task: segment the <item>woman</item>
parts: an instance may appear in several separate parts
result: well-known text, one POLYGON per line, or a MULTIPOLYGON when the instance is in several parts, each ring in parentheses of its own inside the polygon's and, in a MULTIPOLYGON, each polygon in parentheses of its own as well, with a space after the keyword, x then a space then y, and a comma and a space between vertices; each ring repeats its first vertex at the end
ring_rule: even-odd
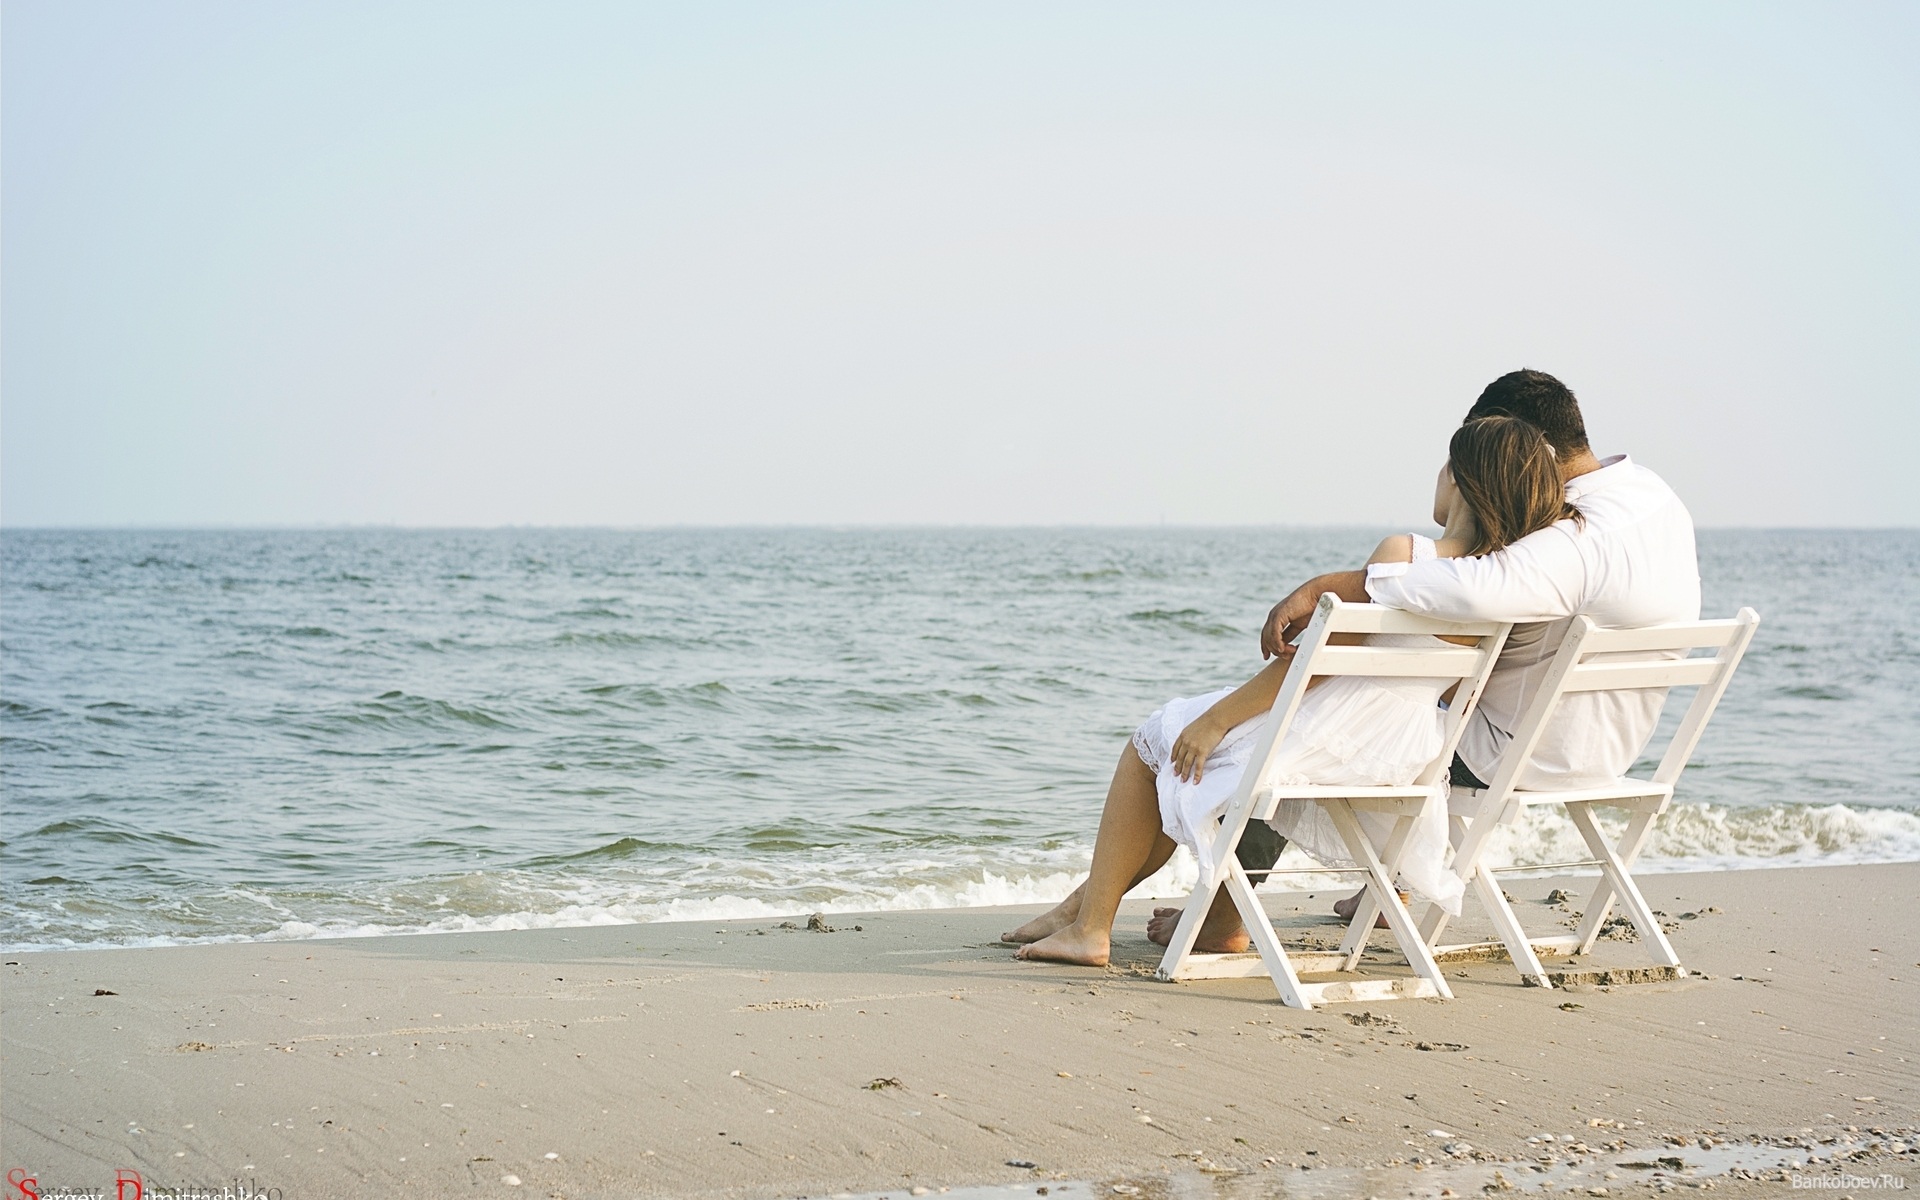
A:
MULTIPOLYGON (((1170 702, 1143 722, 1120 757, 1103 812, 1089 878, 1055 908, 1002 938, 1023 945, 1017 957, 1105 966, 1115 914, 1124 892, 1162 867, 1177 846, 1208 838, 1248 763, 1292 657, 1275 660, 1240 688, 1170 702)), ((1551 448, 1536 427, 1507 416, 1470 420, 1456 432, 1436 486, 1434 518, 1446 527, 1437 542, 1416 534, 1395 535, 1382 541, 1369 562, 1409 562, 1416 558, 1484 555, 1577 513, 1566 501, 1551 448)), ((1272 763, 1283 776, 1299 782, 1405 785, 1438 754, 1442 740, 1439 701, 1447 681, 1339 677, 1312 682, 1272 763)), ((1316 805, 1304 801, 1276 813, 1275 829, 1328 856, 1339 850, 1316 805)), ((1423 861, 1403 864, 1402 881, 1457 909, 1459 886, 1439 861, 1445 836, 1423 861)), ((1430 805, 1430 817, 1444 821, 1444 811, 1430 805)), ((1407 645, 1408 638, 1379 639, 1407 645)))

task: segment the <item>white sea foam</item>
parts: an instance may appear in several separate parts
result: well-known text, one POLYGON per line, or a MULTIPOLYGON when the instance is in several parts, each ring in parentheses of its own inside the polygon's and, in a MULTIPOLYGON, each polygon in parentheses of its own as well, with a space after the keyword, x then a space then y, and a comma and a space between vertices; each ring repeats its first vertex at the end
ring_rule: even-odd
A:
MULTIPOLYGON (((1050 904, 1064 897, 1084 875, 1093 847, 1083 841, 1017 851, 974 848, 884 860, 847 847, 800 862, 790 856, 733 860, 710 855, 698 863, 543 874, 525 871, 478 872, 369 891, 350 897, 353 915, 298 914, 299 899, 262 893, 257 885, 231 889, 230 896, 257 908, 259 933, 186 936, 59 937, 17 939, 8 950, 320 939, 428 933, 497 931, 696 921, 784 920, 815 913, 842 914, 1050 904), (425 903, 401 898, 425 894, 425 903)), ((1920 861, 1920 814, 1900 809, 1775 805, 1744 808, 1678 803, 1663 817, 1637 869, 1649 873, 1920 861)), ((1498 867, 1564 862, 1589 857, 1570 821, 1556 809, 1539 808, 1496 836, 1487 860, 1498 867)), ((1196 878, 1193 860, 1184 851, 1130 893, 1133 898, 1184 898, 1196 878)), ((1278 866, 1294 871, 1273 886, 1311 891, 1352 886, 1352 877, 1312 871, 1312 861, 1290 848, 1278 866)))
MULTIPOLYGON (((1818 806, 1774 805, 1738 808, 1711 804, 1676 804, 1660 819, 1636 869, 1649 873, 1920 861, 1920 814, 1900 809, 1855 808, 1840 804, 1818 806)), ((1495 866, 1522 866, 1584 859, 1590 856, 1570 821, 1556 808, 1528 809, 1520 822, 1498 832, 1487 854, 1495 866)), ((1609 835, 1618 831, 1619 822, 1602 814, 1600 825, 1609 835)))

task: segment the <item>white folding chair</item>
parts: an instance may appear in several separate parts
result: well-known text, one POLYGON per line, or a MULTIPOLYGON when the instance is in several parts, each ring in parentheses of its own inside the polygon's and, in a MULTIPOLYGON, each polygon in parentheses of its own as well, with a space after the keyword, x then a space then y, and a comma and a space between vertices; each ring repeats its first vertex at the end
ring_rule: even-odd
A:
POLYGON ((1630 629, 1602 629, 1584 615, 1574 619, 1533 701, 1523 713, 1494 779, 1483 791, 1454 790, 1450 825, 1454 848, 1452 871, 1474 889, 1493 924, 1500 942, 1440 945, 1450 915, 1435 905, 1422 915, 1421 936, 1440 957, 1475 955, 1503 946, 1527 984, 1551 986, 1538 956, 1588 954, 1616 902, 1623 909, 1658 964, 1686 972, 1631 876, 1631 869, 1673 796, 1674 788, 1756 630, 1760 616, 1748 607, 1733 618, 1630 629), (1696 685, 1697 691, 1651 779, 1621 778, 1603 786, 1551 791, 1520 790, 1515 784, 1566 696, 1576 693, 1665 688, 1696 685), (1573 936, 1529 938, 1494 877, 1502 871, 1598 867, 1601 873, 1573 936), (1494 832, 1519 820, 1527 807, 1561 804, 1594 857, 1573 862, 1490 869, 1481 860, 1494 832), (1629 817, 1618 839, 1610 844, 1591 815, 1595 807, 1624 809, 1629 817))
POLYGON ((1164 981, 1271 975, 1284 1004, 1310 1010, 1316 1003, 1452 996, 1392 883, 1405 854, 1413 824, 1449 765, 1467 716, 1479 698, 1511 625, 1491 622, 1444 622, 1370 604, 1346 604, 1329 594, 1322 597, 1273 706, 1267 728, 1232 799, 1213 845, 1200 847, 1203 882, 1191 894, 1156 975, 1164 981), (1444 748, 1412 784, 1394 787, 1273 785, 1264 778, 1313 678, 1344 675, 1451 678, 1460 681, 1444 718, 1444 748), (1364 876, 1368 897, 1338 953, 1287 953, 1234 852, 1249 821, 1268 819, 1284 800, 1311 800, 1323 806, 1357 866, 1340 869, 1364 876), (1413 971, 1413 977, 1378 977, 1302 983, 1300 972, 1355 972, 1376 914, 1382 910, 1413 971), (1205 954, 1192 949, 1201 923, 1222 886, 1230 893, 1258 954, 1205 954), (1333 644, 1334 634, 1456 635, 1479 639, 1474 646, 1389 647, 1333 644), (1386 813, 1396 817, 1385 845, 1377 852, 1356 819, 1356 809, 1386 813))

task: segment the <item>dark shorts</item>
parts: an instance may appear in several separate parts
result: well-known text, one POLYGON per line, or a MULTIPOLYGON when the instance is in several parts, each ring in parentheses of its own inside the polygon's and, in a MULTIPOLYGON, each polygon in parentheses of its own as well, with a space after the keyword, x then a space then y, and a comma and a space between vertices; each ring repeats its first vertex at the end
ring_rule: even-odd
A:
MULTIPOLYGON (((1271 870, 1286 847, 1286 839, 1277 833, 1264 821, 1253 821, 1244 831, 1236 850, 1236 856, 1244 869, 1255 874, 1271 870)), ((1450 766, 1449 779, 1453 787, 1483 790, 1487 787, 1456 754, 1450 766)), ((1256 877, 1255 884, 1262 882, 1256 877)))
POLYGON ((1463 761, 1456 753, 1450 766, 1450 782, 1453 787, 1475 790, 1485 790, 1489 785, 1480 779, 1463 761))

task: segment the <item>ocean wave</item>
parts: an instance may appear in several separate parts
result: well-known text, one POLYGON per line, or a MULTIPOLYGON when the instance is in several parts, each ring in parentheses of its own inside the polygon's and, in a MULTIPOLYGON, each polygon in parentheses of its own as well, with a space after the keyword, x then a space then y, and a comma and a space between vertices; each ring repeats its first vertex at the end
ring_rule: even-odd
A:
MULTIPOLYGON (((551 644, 561 646, 620 647, 679 646, 686 640, 659 634, 624 630, 566 630, 553 635, 549 640, 551 644)), ((605 614, 609 616, 620 616, 620 614, 605 614)))
POLYGON ((685 851, 692 847, 667 843, 658 843, 627 836, 599 846, 569 854, 546 856, 533 860, 531 865, 539 866, 587 862, 629 860, 639 858, 649 853, 685 851))
POLYGON ((583 694, 595 697, 598 701, 619 706, 655 708, 671 708, 686 705, 709 709, 718 709, 733 696, 733 691, 720 681, 710 681, 698 684, 678 687, 658 687, 642 684, 606 684, 583 689, 583 694))
MULTIPOLYGON (((1649 873, 1920 861, 1920 813, 1896 808, 1855 808, 1843 804, 1817 805, 1778 804, 1749 807, 1681 803, 1671 806, 1658 822, 1635 870, 1649 873)), ((1591 856, 1571 822, 1555 807, 1527 809, 1520 821, 1494 834, 1486 855, 1498 868, 1583 860, 1591 856)), ((1604 832, 1616 835, 1621 821, 1601 810, 1597 820, 1604 832)))
MULTIPOLYGON (((878 847, 854 843, 821 844, 818 830, 773 826, 750 831, 747 848, 718 852, 625 837, 581 852, 504 868, 360 887, 332 897, 253 886, 182 900, 202 921, 244 926, 243 931, 140 928, 153 911, 103 912, 98 894, 82 920, 55 903, 29 914, 16 893, 7 915, 8 951, 515 930, 684 921, 783 919, 814 913, 842 914, 1050 904, 1063 898, 1085 874, 1092 846, 1078 839, 1040 847, 958 845, 878 847)), ((1920 861, 1920 814, 1907 810, 1781 805, 1746 808, 1681 804, 1665 814, 1636 870, 1649 873, 1920 861)), ((1565 815, 1542 807, 1494 837, 1486 860, 1495 867, 1525 867, 1587 858, 1585 847, 1565 815)), ((1184 851, 1128 894, 1133 898, 1184 898, 1196 879, 1193 860, 1184 851)), ((1313 862, 1291 847, 1281 861, 1287 890, 1344 890, 1351 878, 1313 870, 1313 862)))
POLYGON ((44 839, 65 844, 83 844, 92 843, 149 847, 160 851, 185 849, 202 850, 211 848, 209 843, 165 830, 137 828, 99 818, 80 816, 53 821, 18 835, 20 840, 44 839))
POLYGON ((513 729, 513 725, 501 717, 478 707, 412 694, 402 690, 390 690, 372 699, 355 702, 307 720, 322 730, 337 729, 369 730, 392 733, 439 729, 513 729))
POLYGON ((1127 614, 1127 620, 1147 623, 1170 624, 1189 632, 1211 637, 1232 636, 1246 631, 1220 622, 1206 619, 1200 609, 1184 608, 1175 610, 1152 609, 1136 611, 1127 614))

